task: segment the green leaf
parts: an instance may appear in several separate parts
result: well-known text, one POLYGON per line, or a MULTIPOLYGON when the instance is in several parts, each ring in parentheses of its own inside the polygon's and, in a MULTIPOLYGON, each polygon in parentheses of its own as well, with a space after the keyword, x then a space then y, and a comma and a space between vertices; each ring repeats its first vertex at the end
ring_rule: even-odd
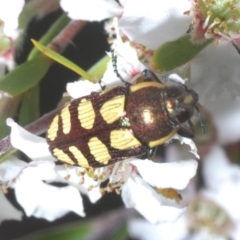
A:
POLYGON ((175 41, 166 43, 159 47, 155 52, 151 63, 153 67, 154 68, 159 71, 162 72, 166 71, 170 71, 177 67, 181 66, 186 63, 190 61, 192 59, 203 49, 209 44, 213 41, 209 40, 203 43, 199 44, 194 44, 191 40, 191 36, 190 34, 186 34, 175 41))
MULTIPOLYGON (((0 148, 0 163, 2 163, 3 162, 16 152, 16 151, 17 150, 12 147, 10 147, 7 151, 3 152, 2 152, 0 148)), ((7 139, 6 137, 5 139, 7 139)))
POLYGON ((77 65, 72 62, 61 55, 46 47, 40 43, 32 39, 32 41, 36 48, 38 49, 45 55, 59 63, 75 72, 84 78, 90 81, 94 81, 95 79, 85 71, 77 65))
POLYGON ((19 123, 21 126, 25 126, 30 123, 38 119, 39 115, 39 85, 35 86, 24 94, 21 105, 19 115, 19 123))
POLYGON ((13 96, 17 96, 25 92, 37 84, 46 73, 53 62, 48 58, 43 55, 39 55, 39 56, 22 64, 12 71, 0 79, 0 90, 7 92, 13 96))

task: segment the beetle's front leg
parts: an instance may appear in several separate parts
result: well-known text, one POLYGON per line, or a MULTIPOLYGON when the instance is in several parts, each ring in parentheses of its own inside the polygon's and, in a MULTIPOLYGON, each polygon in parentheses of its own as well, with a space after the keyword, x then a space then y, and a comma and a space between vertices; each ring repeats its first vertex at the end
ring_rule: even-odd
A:
POLYGON ((100 82, 98 82, 102 90, 102 91, 106 89, 106 87, 105 83, 101 80, 98 81, 100 82))
POLYGON ((143 80, 146 81, 154 81, 162 83, 162 82, 157 76, 154 72, 148 69, 144 69, 146 70, 143 70, 142 75, 143 80))
POLYGON ((177 133, 181 136, 184 137, 188 138, 193 139, 195 134, 194 128, 192 123, 191 120, 188 120, 188 121, 190 128, 191 129, 189 129, 185 127, 181 126, 180 127, 177 133))
POLYGON ((158 147, 153 147, 155 148, 148 148, 145 154, 144 154, 139 158, 142 159, 146 159, 146 158, 150 159, 155 155, 157 148, 158 147))

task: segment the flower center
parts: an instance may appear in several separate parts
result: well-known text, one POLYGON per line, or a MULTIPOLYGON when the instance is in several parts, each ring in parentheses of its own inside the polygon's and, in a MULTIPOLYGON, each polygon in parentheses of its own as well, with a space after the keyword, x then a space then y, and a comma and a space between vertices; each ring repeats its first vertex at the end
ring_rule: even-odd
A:
POLYGON ((193 22, 194 30, 195 28, 195 33, 199 31, 203 31, 204 37, 208 39, 212 37, 217 45, 219 39, 224 39, 230 41, 240 38, 240 4, 239 0, 193 0, 193 10, 195 18, 193 22))
MULTIPOLYGON (((95 186, 90 185, 86 188, 90 191, 95 187, 97 187, 101 185, 100 191, 103 195, 106 192, 115 192, 119 195, 123 184, 126 182, 133 170, 133 165, 129 164, 124 160, 108 166, 95 169, 85 169, 83 172, 82 170, 77 173, 80 178, 79 184, 83 184, 85 181, 85 175, 87 174, 88 177, 93 179, 96 183, 95 186), (102 186, 106 181, 107 180, 108 180, 108 184, 107 182, 103 188, 102 186)), ((68 174, 67 176, 66 175, 67 179, 69 178, 68 174)))

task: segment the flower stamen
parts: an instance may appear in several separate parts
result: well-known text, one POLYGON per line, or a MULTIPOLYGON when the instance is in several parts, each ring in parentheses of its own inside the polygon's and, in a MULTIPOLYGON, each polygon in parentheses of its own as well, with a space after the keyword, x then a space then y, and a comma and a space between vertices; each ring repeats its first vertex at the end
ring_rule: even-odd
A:
POLYGON ((9 191, 7 186, 6 185, 2 185, 2 190, 4 194, 8 194, 9 191))
POLYGON ((210 11, 208 11, 206 20, 205 21, 203 25, 203 29, 205 29, 208 25, 210 19, 212 15, 212 12, 210 11))

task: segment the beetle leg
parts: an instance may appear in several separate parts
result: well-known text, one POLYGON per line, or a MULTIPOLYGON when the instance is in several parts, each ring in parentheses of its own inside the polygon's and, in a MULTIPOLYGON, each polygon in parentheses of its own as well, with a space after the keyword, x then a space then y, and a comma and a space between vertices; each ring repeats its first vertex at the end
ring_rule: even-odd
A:
POLYGON ((147 159, 152 159, 153 155, 154 156, 157 149, 157 147, 153 147, 155 148, 148 148, 144 154, 139 157, 139 158, 145 160, 143 159, 149 158, 147 159))
POLYGON ((102 90, 105 90, 106 86, 104 82, 102 80, 98 80, 100 81, 98 82, 102 90))
POLYGON ((148 69, 144 69, 146 70, 143 70, 142 75, 143 80, 146 81, 151 81, 155 80, 157 82, 163 83, 162 82, 157 76, 154 72, 148 69))
POLYGON ((180 126, 180 127, 177 133, 182 136, 188 138, 192 139, 193 138, 194 138, 195 133, 192 122, 190 121, 192 120, 188 120, 188 121, 190 128, 190 129, 187 128, 183 126, 180 126))
POLYGON ((153 157, 155 153, 157 148, 155 147, 153 148, 149 148, 147 154, 148 158, 149 158, 153 157))
POLYGON ((146 150, 146 152, 142 155, 137 158, 139 158, 143 160, 148 159, 152 159, 154 156, 156 152, 157 147, 151 148, 148 147, 146 150))
POLYGON ((125 85, 127 87, 131 84, 123 79, 123 78, 119 73, 117 67, 117 57, 114 53, 114 50, 111 50, 112 58, 112 63, 113 69, 116 75, 125 85))

